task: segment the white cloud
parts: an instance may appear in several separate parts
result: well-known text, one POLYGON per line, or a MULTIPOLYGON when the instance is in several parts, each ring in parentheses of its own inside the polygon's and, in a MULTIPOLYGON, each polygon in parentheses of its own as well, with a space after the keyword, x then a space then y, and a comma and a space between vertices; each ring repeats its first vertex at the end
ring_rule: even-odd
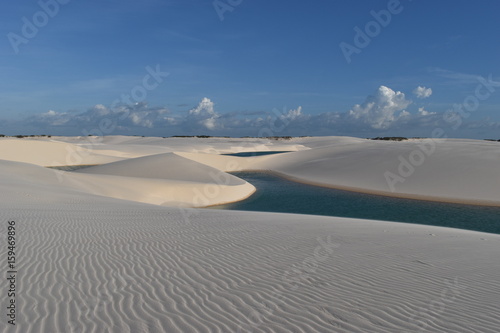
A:
POLYGON ((202 100, 198 105, 198 106, 194 108, 189 111, 189 114, 196 115, 198 115, 204 113, 211 114, 211 115, 215 114, 214 108, 214 104, 210 99, 205 97, 202 100))
POLYGON ((119 106, 112 109, 100 104, 94 106, 85 112, 77 114, 75 113, 59 113, 51 110, 45 113, 33 116, 27 119, 27 123, 40 127, 54 127, 61 126, 92 129, 93 128, 99 128, 99 125, 102 120, 109 120, 115 123, 120 128, 135 127, 133 126, 152 128, 161 124, 172 122, 165 116, 169 111, 164 108, 151 108, 145 103, 138 103, 131 106, 119 106))
POLYGON ((102 116, 107 115, 111 112, 105 107, 105 106, 101 104, 97 104, 92 108, 96 114, 98 114, 102 116))
POLYGON ((354 120, 362 122, 375 129, 387 129, 395 122, 402 118, 406 117, 410 114, 404 110, 412 102, 405 98, 404 92, 396 92, 385 86, 380 86, 375 95, 368 96, 363 104, 354 106, 348 113, 348 117, 354 120))
POLYGON ((435 115, 437 113, 435 112, 430 112, 424 109, 424 107, 420 107, 418 110, 418 115, 421 116, 435 115))
POLYGON ((207 118, 209 119, 202 120, 201 123, 206 128, 210 130, 214 130, 216 127, 216 120, 213 118, 207 118))
POLYGON ((208 98, 203 98, 201 102, 198 105, 198 106, 188 111, 189 116, 189 120, 192 120, 206 129, 210 130, 214 130, 218 127, 217 119, 221 116, 215 112, 214 107, 214 103, 208 98))
POLYGON ((424 99, 430 97, 432 94, 432 90, 431 88, 427 88, 423 86, 419 86, 413 90, 413 94, 416 95, 417 98, 424 99))
POLYGON ((280 115, 281 119, 286 120, 292 121, 302 116, 302 108, 300 105, 298 108, 294 110, 294 109, 289 110, 287 113, 280 115))
POLYGON ((54 126, 59 126, 63 125, 68 121, 67 114, 68 113, 60 113, 53 110, 49 110, 48 112, 44 113, 43 113, 39 116, 41 120, 43 120, 47 122, 50 122, 54 124, 54 126))
POLYGON ((398 131, 403 134, 413 130, 439 126, 441 116, 419 107, 418 112, 411 113, 406 109, 411 103, 402 92, 396 91, 381 85, 374 94, 367 97, 362 104, 356 104, 348 112, 326 112, 319 114, 305 113, 302 107, 277 109, 266 111, 247 111, 223 113, 216 112, 215 104, 208 98, 203 98, 198 105, 185 111, 173 112, 161 107, 150 107, 145 103, 137 103, 133 105, 123 105, 111 108, 99 104, 82 113, 60 113, 52 110, 27 119, 27 124, 46 132, 54 133, 58 128, 70 135, 79 135, 84 130, 90 132, 98 128, 101 123, 112 123, 113 132, 104 134, 132 134, 165 136, 170 135, 201 135, 258 136, 264 128, 266 135, 340 135, 377 136, 385 134, 390 135, 398 131))
POLYGON ((440 68, 434 67, 432 67, 428 69, 429 72, 437 75, 444 78, 452 80, 449 82, 452 82, 460 84, 477 84, 478 80, 482 77, 480 75, 476 75, 464 73, 456 72, 440 68))

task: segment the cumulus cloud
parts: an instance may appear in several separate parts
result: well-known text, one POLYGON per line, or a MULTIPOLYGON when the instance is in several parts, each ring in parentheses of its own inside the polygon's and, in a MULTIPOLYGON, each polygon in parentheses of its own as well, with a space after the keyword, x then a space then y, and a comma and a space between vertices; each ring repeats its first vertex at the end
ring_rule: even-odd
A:
POLYGON ((435 112, 430 112, 424 109, 424 107, 420 107, 418 110, 418 115, 423 116, 434 115, 437 113, 435 112))
POLYGON ((432 90, 431 88, 427 88, 423 86, 419 86, 413 90, 413 94, 418 98, 423 99, 430 97, 432 94, 432 90))
POLYGON ((59 112, 52 110, 48 111, 35 116, 33 116, 27 119, 27 122, 29 125, 40 126, 48 125, 53 126, 64 126, 70 121, 73 116, 66 112, 59 112))
POLYGON ((44 113, 42 113, 39 117, 40 119, 51 123, 55 126, 59 126, 64 125, 67 121, 67 113, 60 113, 53 110, 49 110, 48 112, 44 113))
POLYGON ((190 110, 188 113, 192 115, 199 115, 203 113, 206 113, 211 115, 215 114, 214 107, 214 103, 208 98, 203 98, 201 102, 198 105, 198 106, 190 110))
POLYGON ((385 86, 380 86, 376 93, 367 97, 364 103, 360 105, 358 104, 351 109, 348 114, 350 118, 364 123, 375 129, 385 129, 390 128, 391 124, 410 115, 405 109, 411 102, 405 98, 404 93, 395 91, 385 86))
POLYGON ((208 98, 203 98, 201 102, 198 105, 198 106, 188 111, 189 116, 189 120, 193 120, 197 122, 196 123, 209 130, 215 130, 218 126, 217 119, 221 116, 215 112, 214 107, 214 103, 208 98))
POLYGON ((406 109, 413 103, 406 98, 405 94, 385 86, 380 86, 373 94, 368 96, 363 103, 354 105, 348 112, 326 112, 318 114, 305 113, 302 107, 277 109, 266 111, 247 111, 220 113, 216 111, 216 105, 208 98, 204 98, 195 106, 185 111, 174 112, 162 107, 151 107, 144 103, 109 107, 99 104, 82 113, 49 111, 29 118, 25 123, 48 133, 54 133, 56 129, 64 129, 68 136, 89 133, 103 125, 112 129, 108 134, 132 134, 165 136, 170 135, 219 135, 242 136, 319 135, 346 135, 369 136, 390 135, 398 132, 405 135, 413 130, 438 126, 442 116, 421 107, 413 113, 406 109))
POLYGON ((280 119, 292 121, 302 116, 302 107, 300 106, 296 109, 292 109, 285 113, 279 116, 282 118, 280 119))
POLYGON ((141 127, 152 128, 161 124, 165 124, 172 123, 172 119, 166 115, 170 112, 164 108, 151 108, 145 103, 137 103, 130 106, 125 105, 109 108, 101 104, 95 105, 84 113, 57 112, 52 110, 29 118, 25 121, 30 125, 42 127, 56 127, 60 126, 82 128, 90 128, 99 127, 103 121, 110 122, 119 128, 123 129, 129 127, 141 127))

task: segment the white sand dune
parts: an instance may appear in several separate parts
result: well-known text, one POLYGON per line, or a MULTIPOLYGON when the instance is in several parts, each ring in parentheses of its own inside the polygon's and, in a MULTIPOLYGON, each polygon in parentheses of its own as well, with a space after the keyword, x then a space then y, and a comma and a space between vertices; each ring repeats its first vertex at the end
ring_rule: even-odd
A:
POLYGON ((499 172, 500 152, 500 144, 493 142, 470 140, 421 139, 403 142, 367 141, 360 143, 357 139, 349 144, 342 143, 289 154, 271 156, 257 167, 271 170, 293 179, 313 184, 386 195, 451 202, 464 202, 477 204, 500 205, 500 176, 499 172))
MULTIPOLYGON (((123 160, 125 164, 115 164, 97 167, 83 172, 96 174, 102 172, 109 175, 154 179, 153 175, 174 181, 193 181, 199 177, 205 179, 211 177, 211 182, 235 182, 235 178, 226 174, 219 174, 215 177, 213 168, 183 173, 186 164, 200 168, 200 163, 225 172, 246 170, 271 171, 291 179, 312 184, 385 195, 431 200, 489 205, 500 205, 500 178, 498 174, 498 164, 500 157, 498 143, 473 140, 416 139, 402 142, 375 141, 348 137, 321 137, 295 138, 291 140, 200 138, 150 138, 117 136, 101 138, 62 138, 32 140, 28 139, 0 139, 0 159, 24 162, 45 166, 103 164, 123 160), (259 150, 273 151, 288 150, 294 152, 289 153, 248 158, 218 155, 222 153, 259 150), (171 162, 168 168, 149 159, 131 159, 164 154, 174 152, 179 162, 183 158, 197 162, 192 164, 185 160, 181 163, 171 162), (129 167, 122 167, 131 163, 129 167)), ((239 194, 225 196, 224 200, 239 200, 248 196, 247 192, 239 194)), ((225 190, 234 190, 234 186, 227 186, 225 190)), ((211 204, 222 200, 207 200, 211 204)), ((174 200, 164 200, 176 204, 174 200)))
POLYGON ((0 138, 0 159, 29 163, 44 166, 86 165, 101 164, 113 162, 119 160, 119 158, 100 154, 79 146, 69 143, 52 140, 35 140, 26 138, 22 139, 16 139, 0 138))
MULTIPOLYGON (((0 321, 0 331, 29 333, 140 332, 497 332, 500 325, 500 284, 498 280, 500 235, 428 226, 343 218, 166 207, 158 205, 195 205, 206 199, 217 201, 224 197, 233 200, 254 188, 220 171, 238 164, 247 169, 272 170, 310 182, 321 181, 323 185, 362 185, 369 190, 381 190, 384 182, 376 177, 387 168, 397 168, 399 154, 408 154, 418 142, 377 142, 346 138, 303 138, 278 143, 281 151, 287 145, 304 151, 247 159, 208 154, 209 150, 227 147, 228 143, 201 140, 202 148, 176 147, 181 153, 170 154, 169 139, 112 137, 102 141, 101 156, 125 158, 125 152, 135 157, 140 156, 140 145, 146 153, 140 157, 73 172, 64 172, 43 168, 43 150, 32 149, 32 164, 18 162, 24 157, 0 149, 0 239, 6 239, 7 221, 16 220, 17 326, 8 325, 5 313, 0 321), (181 200, 168 202, 168 192, 184 194, 181 200)), ((434 181, 449 184, 440 177, 463 182, 462 199, 473 200, 479 185, 496 200, 494 188, 486 186, 486 180, 497 175, 493 170, 495 145, 471 140, 448 140, 403 183, 405 192, 430 195, 434 181), (446 169, 457 163, 458 171, 446 169)), ((451 190, 441 190, 440 198, 457 198, 451 190)), ((81 139, 55 138, 82 147, 81 139)), ((243 149, 246 139, 236 139, 231 145, 243 149)), ((0 261, 6 263, 8 253, 0 250, 0 261)), ((98 150, 88 146, 93 155, 98 150)))
POLYGON ((180 138, 172 137, 168 138, 146 137, 109 136, 105 137, 55 137, 62 142, 68 142, 102 154, 127 158, 132 158, 171 152, 179 152, 202 153, 218 154, 244 152, 250 151, 294 151, 307 149, 303 144, 294 141, 250 138, 180 138))
MULTIPOLYGON (((165 154, 153 155, 116 162, 103 165, 90 167, 78 170, 77 172, 91 174, 100 174, 115 175, 131 177, 182 180, 203 183, 212 183, 220 177, 222 172, 218 170, 185 158, 174 153, 167 153, 165 154)), ((239 185, 245 182, 235 176, 227 175, 225 182, 229 185, 239 185)))
MULTIPOLYGON (((500 288, 497 277, 499 264, 496 258, 500 245, 500 236, 434 227, 350 219, 279 214, 197 210, 187 210, 138 204, 77 193, 48 192, 20 183, 17 191, 28 193, 30 197, 2 192, 0 216, 3 221, 16 219, 19 253, 18 326, 10 329, 2 319, 3 332, 239 332, 318 332, 495 332, 499 326, 498 307, 500 288)), ((0 230, 5 233, 6 223, 2 223, 0 230)), ((3 250, 0 258, 4 263, 6 258, 3 250)))
POLYGON ((161 157, 161 163, 148 163, 150 168, 137 168, 132 175, 127 172, 127 164, 134 165, 136 161, 130 160, 109 164, 98 168, 98 172, 93 173, 93 167, 81 170, 90 170, 85 172, 65 172, 46 168, 30 164, 0 160, 0 173, 5 175, 1 183, 4 187, 8 184, 17 189, 20 183, 39 188, 43 187, 47 192, 62 191, 89 194, 138 202, 160 205, 191 207, 201 207, 222 204, 244 199, 252 194, 255 190, 254 186, 238 178, 220 171, 169 153, 173 156, 154 156, 143 158, 150 162, 161 157), (175 162, 177 167, 169 168, 166 162, 175 162), (114 175, 106 174, 106 170, 112 168, 114 175), (101 174, 100 168, 104 169, 101 174))
POLYGON ((196 207, 216 205, 241 200, 246 198, 255 192, 254 186, 243 180, 214 168, 196 162, 177 155, 173 153, 166 153, 125 160, 78 170, 77 173, 87 177, 80 180, 88 183, 92 183, 93 193, 118 198, 155 204, 196 207), (138 192, 146 199, 137 200, 133 197, 138 192), (100 187, 95 191, 97 183, 100 187))
POLYGON ((309 149, 288 153, 247 158, 224 156, 209 154, 181 153, 179 155, 225 171, 252 170, 273 172, 293 180, 317 185, 370 193, 401 197, 450 202, 500 206, 500 145, 496 142, 456 139, 417 139, 401 142, 374 141, 355 138, 336 137, 295 139, 309 149))

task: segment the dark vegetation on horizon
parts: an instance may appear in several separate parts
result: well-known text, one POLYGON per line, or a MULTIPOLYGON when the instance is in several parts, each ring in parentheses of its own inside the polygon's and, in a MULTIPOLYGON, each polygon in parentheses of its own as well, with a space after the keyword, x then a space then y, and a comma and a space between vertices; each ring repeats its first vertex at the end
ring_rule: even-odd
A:
MULTIPOLYGON (((229 136, 218 136, 200 135, 193 136, 181 135, 174 135, 173 138, 232 138, 229 136)), ((292 136, 281 136, 263 137, 257 137, 245 136, 240 138, 257 138, 262 139, 267 138, 265 139, 282 140, 289 140, 293 138, 292 136)), ((307 137, 305 136, 300 136, 303 137, 307 137)))
POLYGON ((404 141, 409 139, 405 137, 377 137, 375 138, 371 138, 371 140, 376 140, 393 141, 404 141))
MULTIPOLYGON (((294 138, 299 138, 312 137, 310 136, 280 136, 260 137, 244 136, 239 138, 267 139, 274 140, 290 140, 294 138)), ((175 135, 169 137, 174 138, 233 138, 228 136, 221 136, 199 135, 175 135)), ((16 135, 12 136, 0 134, 0 138, 37 138, 44 137, 51 138, 53 135, 47 135, 43 134, 39 135, 16 135)), ((405 137, 376 137, 374 138, 366 138, 370 140, 395 141, 405 141, 409 139, 405 137)), ((500 139, 482 139, 485 141, 500 142, 500 139)), ((426 139, 423 137, 412 137, 412 139, 426 139)), ((144 138, 146 136, 136 135, 129 135, 131 136, 142 137, 144 138)), ((161 138, 169 138, 165 136, 161 138)))
POLYGON ((50 138, 53 136, 49 135, 44 135, 46 134, 38 135, 21 135, 9 136, 2 134, 0 134, 0 137, 9 137, 20 138, 24 138, 31 137, 29 138, 40 137, 46 137, 50 138))
MULTIPOLYGON (((198 135, 173 135, 175 136, 171 136, 171 138, 232 138, 229 136, 220 136, 198 135)), ((26 138, 43 137, 47 137, 51 139, 52 135, 44 135, 46 134, 38 135, 18 135, 10 136, 2 134, 0 134, 0 138, 6 137, 17 138, 26 138)), ((290 136, 280 136, 262 137, 257 137, 245 136, 239 138, 253 138, 262 139, 283 140, 289 140, 295 137, 290 136)), ((142 137, 144 138, 146 136, 136 135, 129 135, 132 136, 138 137, 142 137)), ((301 138, 306 137, 310 137, 308 136, 300 136, 301 138)), ((88 136, 94 136, 90 134, 89 134, 88 136)), ((165 136, 161 138, 167 138, 165 136)))
MULTIPOLYGON (((231 138, 228 136, 218 136, 200 135, 193 136, 183 135, 175 135, 170 137, 177 138, 231 138)), ((167 137, 162 137, 165 138, 167 137)))
MULTIPOLYGON (((405 137, 377 137, 375 138, 368 138, 371 140, 377 140, 394 141, 404 141, 409 139, 405 137)), ((485 141, 500 142, 500 138, 499 140, 491 139, 484 139, 485 141)), ((419 137, 414 137, 411 139, 423 139, 425 138, 419 137)))

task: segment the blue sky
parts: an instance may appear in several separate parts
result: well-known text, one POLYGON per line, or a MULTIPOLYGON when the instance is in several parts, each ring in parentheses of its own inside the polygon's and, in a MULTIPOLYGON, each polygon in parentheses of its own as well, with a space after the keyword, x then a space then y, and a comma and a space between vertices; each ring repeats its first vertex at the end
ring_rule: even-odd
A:
POLYGON ((3 4, 1 13, 0 68, 0 132, 8 135, 40 133, 76 135, 95 130, 103 119, 113 121, 112 129, 103 134, 175 135, 192 134, 256 136, 263 127, 271 128, 276 135, 430 136, 433 128, 445 126, 449 137, 500 138, 500 82, 500 47, 498 42, 500 31, 500 2, 492 0, 470 1, 391 0, 387 1, 304 1, 219 0, 216 9, 212 0, 163 1, 95 0, 23 0, 3 4), (124 99, 123 95, 144 92, 144 79, 149 73, 147 68, 167 73, 154 89, 148 89, 146 98, 124 99), (473 103, 481 77, 493 83, 479 91, 490 93, 476 105, 465 105, 473 111, 456 115, 453 104, 473 103), (366 45, 356 44, 356 27, 372 36, 366 45), (371 11, 391 15, 388 24, 377 23, 371 11), (358 48, 347 62, 340 43, 358 48), (428 93, 418 97, 413 92, 418 86, 428 93), (283 126, 269 126, 277 118, 283 126), (26 27, 27 23, 35 25, 36 33, 26 27))

